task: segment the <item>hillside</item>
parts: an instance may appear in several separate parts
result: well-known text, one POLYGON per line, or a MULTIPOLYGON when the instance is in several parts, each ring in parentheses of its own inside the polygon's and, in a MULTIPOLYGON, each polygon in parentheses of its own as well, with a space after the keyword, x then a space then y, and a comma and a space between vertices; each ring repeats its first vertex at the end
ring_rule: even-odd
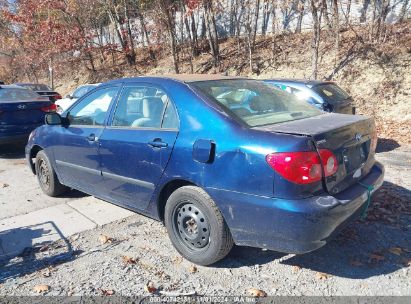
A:
MULTIPOLYGON (((319 69, 319 79, 333 79, 353 96, 359 113, 374 116, 377 123, 380 138, 398 141, 400 143, 411 143, 411 72, 411 21, 389 26, 384 43, 376 44, 369 43, 362 37, 367 37, 367 27, 352 27, 341 32, 341 39, 338 61, 335 56, 335 40, 332 32, 323 31, 321 39, 319 69)), ((213 68, 211 55, 207 44, 203 42, 203 49, 200 55, 191 61, 194 73, 224 73, 230 75, 239 75, 257 78, 283 77, 290 78, 308 78, 311 72, 311 33, 276 35, 274 53, 272 36, 258 37, 253 59, 253 71, 250 71, 248 57, 245 46, 241 45, 239 55, 237 40, 230 38, 220 42, 221 64, 219 69, 213 68)), ((96 72, 92 73, 78 66, 60 70, 56 78, 56 89, 64 95, 80 84, 90 82, 100 82, 119 77, 169 73, 173 72, 172 60, 168 50, 159 48, 156 52, 156 62, 150 59, 147 50, 137 49, 137 65, 131 68, 121 57, 115 58, 112 65, 99 65, 96 72)), ((182 73, 191 73, 191 68, 188 51, 183 49, 180 53, 180 69, 182 73)))

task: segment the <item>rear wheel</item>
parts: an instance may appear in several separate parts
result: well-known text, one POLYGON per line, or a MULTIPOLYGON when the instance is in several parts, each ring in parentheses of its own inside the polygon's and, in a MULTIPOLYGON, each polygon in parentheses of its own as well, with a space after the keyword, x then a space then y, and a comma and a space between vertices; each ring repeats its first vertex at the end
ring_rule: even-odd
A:
POLYGON ((39 151, 36 156, 36 160, 35 165, 36 169, 36 173, 39 184, 43 192, 48 195, 54 197, 59 195, 68 190, 68 188, 60 183, 54 170, 45 152, 43 151, 39 151))
POLYGON ((167 228, 170 239, 178 252, 190 261, 200 265, 210 265, 225 257, 229 252, 233 245, 233 240, 228 227, 220 211, 214 202, 205 191, 198 187, 192 186, 185 186, 178 189, 170 195, 165 208, 165 224, 167 228))

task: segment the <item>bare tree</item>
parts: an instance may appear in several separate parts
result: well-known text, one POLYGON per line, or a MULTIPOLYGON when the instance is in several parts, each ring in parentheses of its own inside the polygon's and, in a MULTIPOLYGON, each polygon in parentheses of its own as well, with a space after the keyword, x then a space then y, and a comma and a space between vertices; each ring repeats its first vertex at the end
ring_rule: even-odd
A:
POLYGON ((316 0, 310 0, 310 5, 313 22, 312 46, 312 70, 311 79, 317 79, 318 75, 318 67, 319 47, 320 43, 321 25, 321 20, 323 7, 322 6, 322 1, 316 0))

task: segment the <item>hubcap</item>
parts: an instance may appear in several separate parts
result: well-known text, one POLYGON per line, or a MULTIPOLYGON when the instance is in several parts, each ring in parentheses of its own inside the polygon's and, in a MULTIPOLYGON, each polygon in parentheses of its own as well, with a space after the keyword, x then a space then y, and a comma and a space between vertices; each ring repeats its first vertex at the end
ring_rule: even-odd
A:
POLYGON ((204 215, 202 211, 192 203, 184 203, 175 209, 174 216, 174 227, 181 241, 188 247, 193 250, 203 248, 209 243, 210 231, 208 220, 204 215))
POLYGON ((49 188, 50 184, 49 173, 49 169, 45 161, 43 160, 41 160, 39 166, 39 170, 38 175, 39 173, 39 179, 44 188, 49 188))

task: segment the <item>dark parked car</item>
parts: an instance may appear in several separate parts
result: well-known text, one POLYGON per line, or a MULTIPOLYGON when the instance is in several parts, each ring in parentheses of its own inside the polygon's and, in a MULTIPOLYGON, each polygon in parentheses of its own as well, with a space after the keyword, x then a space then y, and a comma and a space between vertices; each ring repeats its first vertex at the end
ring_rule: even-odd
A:
POLYGON ((52 90, 51 88, 44 84, 24 83, 18 83, 14 84, 34 91, 40 95, 49 98, 50 101, 54 102, 59 99, 62 99, 62 96, 58 93, 57 92, 52 90))
POLYGON ((342 227, 365 211, 369 202, 369 195, 383 183, 384 168, 374 158, 376 135, 373 119, 361 116, 326 113, 289 94, 254 80, 207 75, 179 75, 166 77, 144 77, 114 80, 103 84, 82 97, 60 116, 57 112, 46 116, 47 125, 36 129, 31 135, 26 150, 26 157, 44 192, 51 196, 57 196, 69 188, 74 188, 115 204, 131 209, 164 222, 171 240, 177 250, 190 261, 204 265, 212 264, 227 255, 234 243, 292 253, 305 253, 321 247, 342 227), (231 109, 222 96, 224 91, 231 92, 253 92, 249 107, 231 109))
POLYGON ((18 86, 10 85, 0 85, 0 144, 2 144, 27 141, 29 134, 37 127, 44 124, 44 120, 45 114, 55 110, 55 105, 47 99, 30 90, 18 86))
POLYGON ((339 87, 336 83, 327 81, 314 81, 290 79, 269 79, 264 81, 269 84, 273 85, 283 90, 296 95, 300 99, 305 101, 325 111, 346 114, 355 114, 355 108, 353 104, 353 101, 349 94, 339 87))

